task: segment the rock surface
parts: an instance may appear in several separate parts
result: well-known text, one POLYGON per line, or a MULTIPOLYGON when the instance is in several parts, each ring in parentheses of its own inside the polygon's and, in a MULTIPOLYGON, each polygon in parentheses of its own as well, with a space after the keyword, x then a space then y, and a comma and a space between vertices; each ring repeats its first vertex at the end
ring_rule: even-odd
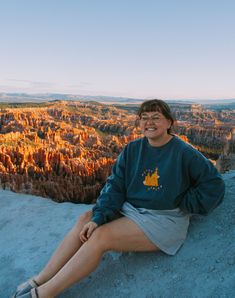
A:
MULTIPOLYGON (((235 170, 224 174, 226 185, 226 196, 224 202, 211 214, 207 217, 196 216, 192 218, 187 240, 178 253, 174 257, 159 253, 118 253, 110 252, 105 255, 98 269, 87 278, 60 295, 61 298, 75 298, 80 297, 84 298, 103 297, 137 298, 208 297, 235 297, 235 170)), ((67 232, 74 224, 81 213, 91 208, 91 205, 64 203, 57 203, 47 199, 0 190, 0 245, 1 249, 0 262, 0 298, 10 298, 17 285, 37 273, 45 264, 54 250, 67 232)))

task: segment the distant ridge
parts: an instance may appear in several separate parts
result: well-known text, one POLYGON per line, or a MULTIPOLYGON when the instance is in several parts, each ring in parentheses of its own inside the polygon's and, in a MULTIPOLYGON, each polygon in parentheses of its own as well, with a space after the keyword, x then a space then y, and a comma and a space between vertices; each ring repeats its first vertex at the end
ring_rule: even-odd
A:
POLYGON ((52 93, 44 94, 38 94, 16 93, 0 93, 0 102, 5 103, 13 103, 34 102, 53 101, 57 100, 74 101, 78 100, 79 101, 95 101, 101 103, 125 103, 138 104, 144 101, 144 99, 140 99, 124 97, 101 96, 80 95, 68 94, 50 94, 52 93))
MULTIPOLYGON (((29 93, 0 93, 0 103, 21 103, 32 102, 37 103, 48 101, 60 100, 71 101, 69 100, 76 101, 74 100, 83 101, 95 101, 101 103, 114 104, 112 103, 119 104, 117 103, 124 104, 138 104, 142 103, 145 99, 124 97, 106 96, 99 95, 99 96, 86 95, 82 95, 57 93, 27 94, 29 93)), ((188 99, 166 99, 167 102, 171 103, 194 104, 200 104, 204 105, 208 104, 212 105, 217 104, 228 104, 235 103, 235 99, 188 99)))

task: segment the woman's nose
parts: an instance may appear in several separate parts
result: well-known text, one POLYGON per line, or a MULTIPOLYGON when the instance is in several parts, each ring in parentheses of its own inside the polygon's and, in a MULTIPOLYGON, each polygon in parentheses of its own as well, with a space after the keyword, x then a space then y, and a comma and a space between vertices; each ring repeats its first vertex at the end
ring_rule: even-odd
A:
POLYGON ((154 123, 153 119, 151 118, 153 117, 149 117, 146 122, 147 123, 154 123))

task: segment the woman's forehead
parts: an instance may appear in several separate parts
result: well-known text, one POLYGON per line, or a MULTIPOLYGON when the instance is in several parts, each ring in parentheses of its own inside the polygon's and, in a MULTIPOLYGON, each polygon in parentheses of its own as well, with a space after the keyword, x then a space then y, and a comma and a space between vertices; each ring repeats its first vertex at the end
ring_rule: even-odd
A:
POLYGON ((162 115, 161 111, 149 111, 151 112, 147 111, 144 111, 140 114, 143 115, 150 115, 148 116, 157 115, 162 115))

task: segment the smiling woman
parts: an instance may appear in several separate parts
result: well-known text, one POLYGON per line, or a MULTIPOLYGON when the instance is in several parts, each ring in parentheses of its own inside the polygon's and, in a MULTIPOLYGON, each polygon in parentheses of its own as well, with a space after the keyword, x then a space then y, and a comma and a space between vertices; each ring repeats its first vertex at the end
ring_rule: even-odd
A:
POLYGON ((137 117, 144 137, 131 142, 126 146, 119 156, 105 185, 100 194, 94 207, 79 218, 76 224, 62 242, 43 270, 32 279, 20 287, 14 297, 29 298, 33 297, 46 298, 54 297, 73 284, 90 274, 99 264, 104 253, 110 250, 127 252, 131 251, 148 252, 152 251, 156 252, 160 250, 169 255, 175 255, 186 239, 191 214, 208 214, 222 202, 225 190, 224 183, 221 176, 211 162, 195 149, 171 133, 171 128, 174 123, 169 107, 164 101, 154 99, 143 103, 138 112, 137 117))
POLYGON ((140 123, 140 127, 143 133, 147 138, 149 143, 153 146, 161 146, 167 143, 172 138, 171 129, 174 123, 174 119, 172 115, 168 105, 163 101, 158 99, 153 99, 155 100, 145 101, 140 107, 138 113, 138 118, 140 123))

